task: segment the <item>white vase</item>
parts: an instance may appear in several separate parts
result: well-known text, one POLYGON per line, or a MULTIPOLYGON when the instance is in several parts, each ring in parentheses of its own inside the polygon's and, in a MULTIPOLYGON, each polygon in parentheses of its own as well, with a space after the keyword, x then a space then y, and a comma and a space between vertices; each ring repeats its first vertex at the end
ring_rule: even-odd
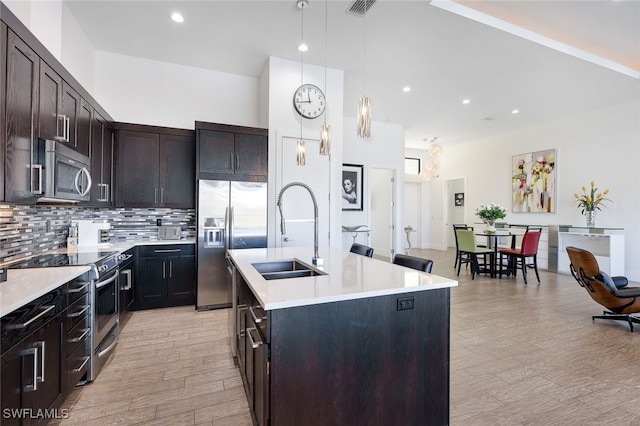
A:
POLYGON ((487 226, 486 228, 486 232, 489 233, 495 233, 496 231, 495 222, 493 221, 486 221, 487 226))

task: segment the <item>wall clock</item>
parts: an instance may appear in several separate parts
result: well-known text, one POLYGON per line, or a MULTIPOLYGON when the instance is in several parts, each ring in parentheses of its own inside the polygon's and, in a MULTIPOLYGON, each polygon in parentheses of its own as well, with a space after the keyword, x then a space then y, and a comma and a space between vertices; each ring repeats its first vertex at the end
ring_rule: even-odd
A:
POLYGON ((322 115, 326 107, 326 101, 324 93, 317 86, 310 84, 303 84, 295 91, 293 99, 294 108, 302 117, 312 119, 322 115))

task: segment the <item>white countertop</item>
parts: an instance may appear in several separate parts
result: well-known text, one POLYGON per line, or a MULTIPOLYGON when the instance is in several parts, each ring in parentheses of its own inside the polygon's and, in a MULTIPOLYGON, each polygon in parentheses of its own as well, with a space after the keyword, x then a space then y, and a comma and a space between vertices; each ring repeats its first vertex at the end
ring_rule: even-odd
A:
MULTIPOLYGON (((7 282, 0 282, 0 317, 6 315, 75 278, 91 268, 88 266, 67 266, 61 267, 22 269, 8 269, 7 282)), ((52 254, 59 253, 93 252, 98 251, 112 251, 123 252, 136 246, 184 244, 195 244, 195 237, 182 240, 159 240, 155 241, 143 240, 111 243, 98 246, 80 246, 69 248, 62 248, 48 252, 52 254)))
POLYGON ((311 261, 313 249, 309 247, 293 247, 289 248, 274 248, 229 250, 230 256, 265 310, 269 310, 379 296, 430 290, 458 286, 457 281, 407 268, 379 260, 332 248, 320 248, 319 253, 325 264, 317 268, 328 274, 318 276, 277 280, 265 280, 251 264, 260 262, 297 259, 308 265, 312 265, 311 261))

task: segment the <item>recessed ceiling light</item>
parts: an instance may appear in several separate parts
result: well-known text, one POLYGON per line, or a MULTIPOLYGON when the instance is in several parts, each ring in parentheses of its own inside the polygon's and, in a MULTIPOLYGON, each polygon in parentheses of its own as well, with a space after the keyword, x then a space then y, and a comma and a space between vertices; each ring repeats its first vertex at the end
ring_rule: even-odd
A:
POLYGON ((403 92, 409 92, 411 91, 411 87, 410 86, 406 86, 402 88, 403 92))
POLYGON ((465 104, 465 105, 470 103, 470 99, 465 99, 461 102, 464 104, 465 104))
POLYGON ((179 23, 183 23, 184 21, 184 20, 183 16, 179 13, 177 12, 175 12, 171 14, 171 19, 175 22, 179 23))
POLYGON ((519 110, 518 109, 514 109, 513 111, 512 109, 512 114, 518 114, 519 112, 519 110))
POLYGON ((298 50, 302 52, 304 52, 308 51, 308 47, 305 43, 301 43, 298 47, 298 50))

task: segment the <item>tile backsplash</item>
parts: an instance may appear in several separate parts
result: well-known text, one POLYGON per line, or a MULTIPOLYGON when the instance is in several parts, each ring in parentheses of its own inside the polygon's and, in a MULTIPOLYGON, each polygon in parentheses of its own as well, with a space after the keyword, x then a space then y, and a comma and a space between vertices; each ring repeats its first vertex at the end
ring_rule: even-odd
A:
POLYGON ((196 237, 195 209, 139 209, 123 208, 101 209, 72 206, 0 204, 0 263, 14 260, 66 246, 66 241, 70 224, 72 220, 91 219, 108 220, 111 224, 110 236, 112 241, 141 240, 157 240, 157 225, 160 218, 162 225, 181 226, 185 237, 196 237))

